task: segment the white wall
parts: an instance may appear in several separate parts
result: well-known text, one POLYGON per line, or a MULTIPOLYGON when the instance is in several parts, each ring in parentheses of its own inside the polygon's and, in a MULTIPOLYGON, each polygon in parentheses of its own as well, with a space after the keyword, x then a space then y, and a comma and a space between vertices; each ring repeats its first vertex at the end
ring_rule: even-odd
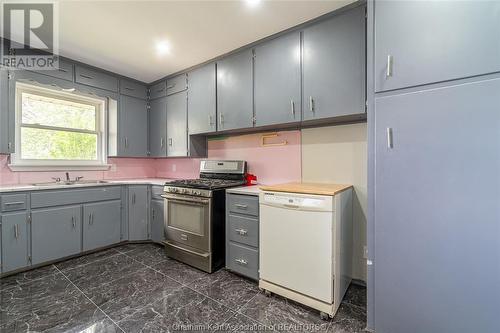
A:
POLYGON ((312 182, 346 183, 354 185, 353 208, 354 255, 353 260, 353 278, 366 281, 366 261, 363 257, 363 248, 366 244, 367 198, 367 128, 366 123, 316 128, 302 130, 302 180, 312 182))

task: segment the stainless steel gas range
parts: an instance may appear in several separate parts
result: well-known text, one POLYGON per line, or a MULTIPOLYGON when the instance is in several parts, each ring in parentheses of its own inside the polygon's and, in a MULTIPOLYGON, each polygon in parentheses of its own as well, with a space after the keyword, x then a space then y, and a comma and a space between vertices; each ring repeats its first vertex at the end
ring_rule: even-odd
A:
POLYGON ((166 183, 164 187, 165 212, 164 219, 166 238, 165 245, 168 256, 210 273, 218 269, 224 265, 225 251, 225 188, 240 186, 245 183, 246 161, 240 161, 202 160, 200 164, 200 179, 178 180, 166 183))

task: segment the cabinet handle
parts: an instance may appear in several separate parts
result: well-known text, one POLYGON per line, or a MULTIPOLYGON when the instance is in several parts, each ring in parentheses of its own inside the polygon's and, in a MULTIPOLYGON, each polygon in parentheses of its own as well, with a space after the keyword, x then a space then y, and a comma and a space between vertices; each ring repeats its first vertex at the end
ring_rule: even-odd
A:
POLYGON ((239 235, 243 236, 247 235, 248 231, 244 229, 235 229, 235 230, 239 235))
POLYGON ((393 133, 392 128, 386 128, 387 140, 387 148, 392 149, 393 147, 393 133))
POLYGON ((137 194, 133 193, 132 198, 132 204, 135 204, 136 202, 136 195, 137 194))
POLYGON ((174 83, 166 87, 166 89, 170 89, 175 87, 176 83, 174 83))
POLYGON ((387 58, 386 79, 387 78, 392 77, 392 76, 393 68, 392 70, 393 64, 393 57, 392 55, 388 55, 387 58))
POLYGON ((208 115, 209 122, 209 126, 212 126, 213 124, 213 120, 212 115, 208 115))
POLYGON ((235 207, 241 209, 247 209, 248 207, 247 205, 243 204, 235 204, 235 207))
POLYGON ((161 148, 165 147, 164 146, 164 138, 162 137, 160 141, 161 148))
POLYGON ((15 239, 18 239, 19 237, 19 227, 17 223, 14 227, 14 233, 15 239))
POLYGON ((73 215, 71 219, 72 220, 72 224, 73 230, 76 226, 75 218, 73 215))
POLYGON ((125 142, 125 147, 128 148, 128 139, 126 136, 124 140, 125 142))
POLYGON ((8 149, 10 153, 12 150, 12 142, 8 142, 8 149))
POLYGON ((221 112, 220 117, 220 125, 223 126, 224 122, 224 116, 221 112))
POLYGON ((124 87, 124 89, 129 91, 133 91, 136 89, 128 87, 124 87))
POLYGON ((155 217, 155 209, 152 209, 152 218, 154 221, 155 217))
POLYGON ((180 236, 181 240, 187 241, 188 240, 188 236, 184 234, 181 234, 180 236))
POLYGON ((58 71, 65 73, 67 72, 67 70, 60 68, 59 67, 58 71))
POLYGON ((292 117, 295 118, 295 105, 293 100, 290 101, 290 102, 292 117))
POLYGON ((22 204, 24 204, 24 201, 20 202, 16 202, 6 203, 3 205, 7 207, 11 206, 14 206, 22 204))
POLYGON ((314 101, 312 96, 310 96, 309 99, 309 108, 310 112, 314 112, 315 111, 314 108, 314 101))
POLYGON ((89 213, 88 224, 91 225, 92 223, 92 215, 93 214, 89 213))
POLYGON ((94 78, 88 75, 82 74, 80 74, 81 77, 93 80, 94 78))
POLYGON ((169 144, 168 142, 169 146, 171 146, 173 145, 173 140, 174 139, 170 138, 168 140, 169 144))
POLYGON ((242 259, 235 259, 235 262, 239 264, 244 266, 248 265, 248 262, 246 260, 242 259))

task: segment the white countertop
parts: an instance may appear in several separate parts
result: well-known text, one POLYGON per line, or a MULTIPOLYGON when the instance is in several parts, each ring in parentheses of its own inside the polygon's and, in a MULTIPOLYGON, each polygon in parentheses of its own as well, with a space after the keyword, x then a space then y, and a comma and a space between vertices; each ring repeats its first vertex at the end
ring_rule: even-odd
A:
POLYGON ((76 188, 101 186, 118 185, 136 184, 155 185, 163 185, 167 182, 174 180, 175 179, 159 178, 140 178, 138 179, 122 179, 104 180, 104 183, 87 183, 68 185, 57 185, 53 184, 43 185, 19 184, 11 185, 6 185, 0 186, 0 193, 8 192, 29 191, 60 189, 76 188))
POLYGON ((238 194, 251 195, 258 196, 260 192, 260 191, 259 187, 263 185, 258 184, 260 185, 244 186, 232 188, 226 190, 227 193, 233 193, 238 194))

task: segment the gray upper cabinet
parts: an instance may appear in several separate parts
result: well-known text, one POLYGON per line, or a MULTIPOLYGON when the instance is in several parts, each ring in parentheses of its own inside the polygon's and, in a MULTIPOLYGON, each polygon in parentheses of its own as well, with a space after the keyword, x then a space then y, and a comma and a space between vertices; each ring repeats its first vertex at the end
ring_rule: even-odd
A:
POLYGON ((26 212, 3 214, 1 217, 1 242, 2 252, 2 272, 4 273, 28 266, 28 239, 27 216, 26 212))
POLYGON ((119 129, 120 145, 119 154, 120 156, 141 157, 147 156, 148 148, 148 140, 147 136, 148 124, 147 101, 145 100, 123 95, 120 96, 119 115, 119 129))
POLYGON ((149 238, 148 225, 148 186, 142 185, 136 185, 132 186, 129 186, 128 201, 129 234, 129 240, 145 240, 149 238))
POLYGON ((75 68, 75 82, 98 88, 115 92, 118 92, 118 79, 111 75, 92 68, 76 65, 75 68))
POLYGON ((254 51, 255 53, 254 71, 255 87, 255 114, 256 120, 255 125, 260 126, 282 124, 293 122, 297 122, 301 120, 301 105, 300 36, 300 32, 294 32, 257 46, 254 51))
POLYGON ((9 92, 8 71, 4 69, 0 69, 0 153, 9 153, 13 152, 13 143, 10 139, 9 132, 10 132, 9 119, 9 92))
POLYGON ((163 242, 165 240, 164 229, 164 200, 151 200, 151 237, 152 241, 159 243, 163 242))
POLYGON ((174 157, 187 156, 187 114, 187 92, 183 91, 176 94, 170 95, 167 98, 167 156, 174 157))
POLYGON ((71 206, 51 208, 32 211, 31 240, 32 238, 32 262, 34 265, 79 253, 81 250, 81 238, 82 232, 81 217, 81 205, 71 206))
POLYGON ((150 99, 154 99, 162 97, 165 97, 167 94, 166 86, 166 82, 164 81, 162 81, 158 83, 149 87, 149 95, 150 99))
POLYGON ((374 235, 376 269, 374 270, 375 328, 377 332, 403 332, 409 327, 418 332, 498 332, 498 311, 491 309, 500 309, 499 229, 500 213, 500 97, 500 79, 496 78, 392 96, 379 97, 375 99, 375 188, 376 211, 375 216, 376 231, 374 235), (479 322, 470 321, 471 315, 481 317, 479 322), (413 304, 408 308, 408 299, 413 304))
POLYGON ((313 120, 343 116, 347 116, 365 113, 365 19, 365 6, 359 6, 307 28, 303 32, 303 121, 313 120))
POLYGON ((182 74, 175 77, 171 78, 166 81, 166 89, 167 95, 169 95, 177 93, 183 91, 187 89, 187 76, 186 74, 182 74))
POLYGON ((213 63, 194 70, 188 73, 188 121, 189 135, 215 132, 216 130, 217 117, 216 112, 216 64, 213 63))
POLYGON ((117 200, 113 201, 109 201, 87 204, 83 205, 83 250, 86 251, 114 244, 120 242, 121 236, 121 200, 117 200))
POLYGON ((494 1, 377 1, 375 8, 375 76, 376 92, 420 85, 500 71, 500 44, 497 39, 500 34, 500 2, 494 1))
POLYGON ((247 128, 253 127, 253 50, 245 50, 244 51, 228 56, 217 62, 217 92, 218 124, 218 131, 247 128))
POLYGON ((143 84, 135 81, 123 79, 121 79, 120 82, 120 94, 121 94, 142 99, 147 99, 147 87, 143 84))
POLYGON ((149 151, 151 157, 167 157, 167 97, 162 97, 150 101, 149 122, 149 151))
POLYGON ((73 82, 74 80, 74 66, 72 62, 63 59, 59 59, 59 68, 55 70, 45 70, 33 71, 35 72, 53 77, 73 82))

